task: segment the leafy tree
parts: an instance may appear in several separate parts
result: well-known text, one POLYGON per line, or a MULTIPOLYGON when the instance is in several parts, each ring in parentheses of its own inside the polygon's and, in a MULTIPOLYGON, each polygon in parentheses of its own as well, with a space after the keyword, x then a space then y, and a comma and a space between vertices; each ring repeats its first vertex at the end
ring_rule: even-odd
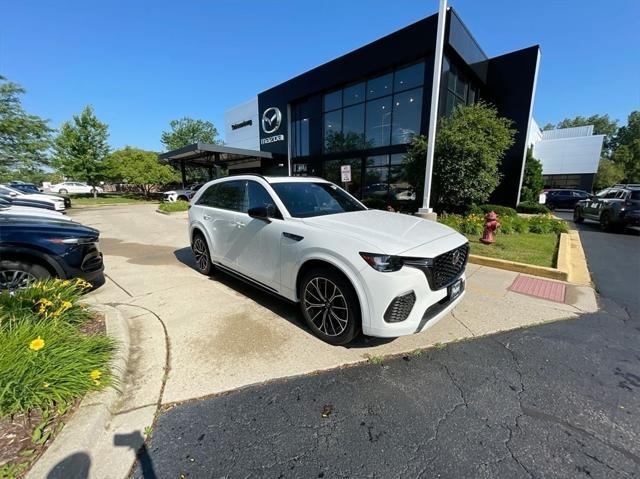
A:
POLYGON ((617 146, 613 152, 611 159, 624 170, 624 181, 628 183, 640 183, 640 111, 633 111, 628 118, 627 124, 619 129, 616 139, 617 146))
POLYGON ((167 151, 173 150, 195 143, 199 143, 220 144, 221 142, 217 140, 218 132, 213 123, 205 120, 198 120, 186 117, 176 120, 170 122, 171 131, 164 131, 161 136, 161 141, 167 151))
POLYGON ((128 146, 115 151, 108 156, 105 163, 105 172, 110 179, 117 182, 125 182, 138 188, 143 193, 145 197, 156 187, 172 182, 179 181, 179 176, 175 170, 167 165, 163 165, 158 162, 157 153, 128 146))
POLYGON ((520 201, 538 202, 538 196, 544 185, 542 173, 542 165, 540 161, 533 156, 532 148, 530 147, 527 151, 520 201))
POLYGON ((6 175, 12 170, 35 171, 48 162, 46 153, 51 143, 51 128, 47 125, 47 121, 35 115, 29 114, 23 109, 20 98, 25 92, 24 88, 0 75, 0 175, 6 175))
POLYGON ((618 164, 611 160, 607 159, 601 159, 598 168, 595 178, 594 185, 595 190, 599 190, 613 185, 622 181, 624 177, 624 171, 623 166, 618 164))
POLYGON ((618 129, 617 120, 611 120, 608 114, 602 115, 595 114, 588 117, 579 116, 564 119, 554 126, 550 124, 546 125, 544 129, 551 129, 546 126, 551 126, 554 128, 565 128, 594 125, 594 134, 599 135, 601 134, 605 136, 603 144, 603 148, 606 155, 609 155, 615 146, 615 139, 618 129))
MULTIPOLYGON (((97 119, 91 106, 86 106, 80 115, 73 115, 73 122, 66 122, 61 126, 60 131, 54 142, 54 164, 65 177, 85 182, 91 186, 97 186, 99 181, 104 178, 105 160, 109 152, 109 146, 107 142, 108 134, 108 126, 97 119)), ((94 197, 98 195, 94 189, 94 197)))
MULTIPOLYGON (((511 126, 511 120, 498 116, 496 108, 481 102, 467 106, 461 105, 456 108, 450 117, 441 119, 436 139, 433 175, 433 183, 431 191, 432 205, 440 211, 464 211, 472 204, 485 203, 500 181, 499 165, 507 149, 513 144, 515 131, 511 126)), ((405 159, 408 182, 417 190, 417 199, 422 197, 423 183, 427 140, 424 136, 415 136, 405 159)))

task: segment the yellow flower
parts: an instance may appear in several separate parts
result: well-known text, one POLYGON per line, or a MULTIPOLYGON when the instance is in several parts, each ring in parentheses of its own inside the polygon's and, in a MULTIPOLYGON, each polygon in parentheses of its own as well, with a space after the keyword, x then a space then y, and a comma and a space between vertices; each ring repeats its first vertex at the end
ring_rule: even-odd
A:
POLYGON ((86 289, 90 289, 92 287, 91 283, 88 282, 80 278, 77 278, 75 282, 76 286, 86 289))
POLYGON ((53 305, 53 303, 49 300, 46 298, 41 298, 38 302, 37 304, 40 304, 41 306, 48 307, 53 305))
POLYGON ((34 351, 38 351, 41 349, 45 346, 45 341, 38 336, 36 339, 32 340, 29 344, 29 348, 34 351))
POLYGON ((93 381, 96 386, 99 386, 100 385, 100 381, 99 380, 95 380, 93 381))
POLYGON ((48 388, 50 384, 46 382, 44 383, 43 383, 42 387, 44 388, 48 388))
POLYGON ((65 280, 62 282, 62 286, 67 286, 71 283, 70 282, 69 280, 65 280))
POLYGON ((99 370, 94 370, 90 372, 90 376, 93 381, 94 379, 94 382, 100 379, 102 374, 99 370))

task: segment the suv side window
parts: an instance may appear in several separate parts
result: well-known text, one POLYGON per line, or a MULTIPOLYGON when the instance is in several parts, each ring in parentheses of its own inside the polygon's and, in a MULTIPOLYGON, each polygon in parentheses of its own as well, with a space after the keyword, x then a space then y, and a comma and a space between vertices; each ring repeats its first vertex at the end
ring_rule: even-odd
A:
POLYGON ((612 190, 608 190, 608 191, 604 197, 606 199, 613 199, 617 197, 618 197, 619 190, 618 190, 610 189, 612 190))
POLYGON ((232 181, 227 181, 213 185, 206 190, 199 199, 196 204, 217 208, 240 212, 246 212, 245 191, 245 181, 241 180, 236 180, 232 181))
POLYGON ((254 181, 250 180, 247 183, 248 206, 247 211, 252 208, 261 207, 266 207, 270 217, 282 219, 282 216, 268 191, 260 184, 254 181))

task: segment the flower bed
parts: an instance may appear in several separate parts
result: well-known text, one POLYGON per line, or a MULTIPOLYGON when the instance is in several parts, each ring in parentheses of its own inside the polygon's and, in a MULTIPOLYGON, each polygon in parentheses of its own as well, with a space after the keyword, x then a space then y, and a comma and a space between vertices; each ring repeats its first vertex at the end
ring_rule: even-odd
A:
POLYGON ((454 228, 469 238, 472 254, 549 267, 555 267, 556 263, 559 234, 567 232, 567 226, 565 222, 553 218, 551 214, 538 215, 529 217, 513 216, 502 216, 497 219, 502 224, 495 234, 495 243, 491 245, 485 245, 478 240, 482 236, 484 225, 484 217, 479 214, 471 214, 466 216, 454 215, 444 215, 439 218, 440 222, 454 228))
POLYGON ((25 472, 29 465, 62 425, 61 419, 75 402, 89 392, 102 389, 112 384, 113 380, 108 365, 115 348, 114 342, 105 334, 98 318, 80 302, 81 294, 91 286, 82 280, 71 281, 55 279, 36 283, 21 291, 0 294, 0 416, 0 427, 14 431, 10 435, 0 429, 0 477, 15 477, 25 472), (22 437, 16 437, 16 430, 22 431, 22 437))
POLYGON ((180 212, 187 211, 190 205, 188 201, 177 201, 175 202, 164 202, 159 204, 159 210, 168 213, 180 212))

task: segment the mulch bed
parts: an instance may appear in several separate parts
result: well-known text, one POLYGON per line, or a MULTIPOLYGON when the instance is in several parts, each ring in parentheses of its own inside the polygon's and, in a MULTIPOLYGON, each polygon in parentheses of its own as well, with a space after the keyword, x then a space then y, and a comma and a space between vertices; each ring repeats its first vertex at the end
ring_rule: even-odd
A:
MULTIPOLYGON (((49 433, 48 439, 41 444, 35 443, 32 439, 34 431, 41 425, 43 418, 40 411, 32 411, 28 414, 18 414, 0 418, 0 468, 6 464, 21 464, 26 463, 25 467, 16 470, 20 473, 15 477, 23 477, 33 462, 42 455, 52 441, 80 404, 82 398, 77 398, 64 414, 58 415, 53 411, 43 432, 45 434, 49 433)), ((104 315, 97 313, 95 317, 80 326, 79 330, 85 334, 106 333, 105 320, 104 315)))

